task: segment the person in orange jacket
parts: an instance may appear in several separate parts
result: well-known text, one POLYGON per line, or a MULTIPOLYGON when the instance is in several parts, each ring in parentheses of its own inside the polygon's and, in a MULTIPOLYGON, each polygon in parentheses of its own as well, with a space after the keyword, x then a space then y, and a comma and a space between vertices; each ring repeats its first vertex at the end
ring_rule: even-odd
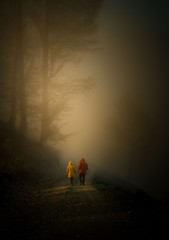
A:
POLYGON ((73 185, 74 181, 74 178, 76 174, 76 169, 73 163, 71 162, 73 161, 69 161, 67 165, 66 170, 67 175, 70 180, 70 184, 73 185))
POLYGON ((86 159, 82 158, 79 163, 78 166, 79 177, 80 185, 85 185, 85 180, 86 172, 88 169, 88 165, 85 160, 86 159))

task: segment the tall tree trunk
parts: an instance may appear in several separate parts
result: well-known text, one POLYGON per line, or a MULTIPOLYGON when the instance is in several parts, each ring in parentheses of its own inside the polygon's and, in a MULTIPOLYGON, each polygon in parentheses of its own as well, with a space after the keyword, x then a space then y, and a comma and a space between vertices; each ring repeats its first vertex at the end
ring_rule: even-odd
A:
POLYGON ((17 24, 18 32, 17 30, 18 35, 17 42, 19 47, 18 48, 18 68, 19 86, 19 91, 20 109, 20 131, 23 135, 26 131, 27 127, 27 123, 26 104, 26 95, 25 82, 24 73, 23 54, 23 0, 17 0, 17 10, 18 10, 17 24))
POLYGON ((13 7, 14 15, 14 23, 12 31, 13 38, 11 38, 11 44, 13 45, 12 60, 12 75, 11 88, 10 109, 9 124, 11 128, 15 128, 16 119, 17 115, 18 93, 18 57, 19 47, 20 49, 18 38, 18 2, 19 1, 15 0, 13 7))
POLYGON ((15 38, 14 49, 15 47, 14 52, 14 54, 12 62, 13 64, 12 80, 11 89, 11 107, 9 120, 9 124, 11 128, 15 128, 15 125, 17 113, 17 85, 18 81, 17 74, 17 70, 18 66, 17 68, 18 63, 17 52, 16 40, 15 38))
POLYGON ((49 121, 48 103, 49 104, 48 98, 49 98, 48 94, 49 86, 48 67, 48 45, 48 13, 47 4, 47 0, 45 2, 45 11, 44 28, 42 40, 43 61, 42 66, 42 76, 43 84, 42 103, 42 110, 41 127, 41 131, 40 142, 43 147, 46 145, 47 137, 48 139, 49 121))

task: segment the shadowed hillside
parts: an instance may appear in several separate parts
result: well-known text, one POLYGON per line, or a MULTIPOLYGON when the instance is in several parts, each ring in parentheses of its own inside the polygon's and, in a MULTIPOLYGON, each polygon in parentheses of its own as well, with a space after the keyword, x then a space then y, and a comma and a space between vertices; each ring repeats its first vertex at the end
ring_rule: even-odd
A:
POLYGON ((51 149, 42 149, 37 142, 32 142, 19 134, 19 133, 9 128, 7 124, 0 122, 0 162, 1 182, 6 182, 11 183, 32 185, 41 184, 41 185, 46 184, 50 184, 57 181, 61 177, 62 171, 60 168, 59 157, 58 152, 51 149))
POLYGON ((109 235, 111 235, 116 239, 154 239, 154 237, 160 237, 167 233, 168 225, 169 207, 167 202, 163 202, 153 198, 143 191, 139 189, 132 191, 119 187, 115 182, 114 184, 105 178, 96 175, 88 181, 86 186, 80 186, 76 180, 74 186, 70 186, 63 174, 63 170, 59 166, 59 160, 54 153, 48 150, 42 151, 38 144, 30 142, 15 132, 11 131, 5 124, 1 123, 1 186, 1 209, 0 207, 1 214, 0 225, 2 234, 1 239, 11 239, 42 240, 65 239, 66 236, 70 239, 92 239, 96 237, 104 237, 104 239, 110 239, 109 235))

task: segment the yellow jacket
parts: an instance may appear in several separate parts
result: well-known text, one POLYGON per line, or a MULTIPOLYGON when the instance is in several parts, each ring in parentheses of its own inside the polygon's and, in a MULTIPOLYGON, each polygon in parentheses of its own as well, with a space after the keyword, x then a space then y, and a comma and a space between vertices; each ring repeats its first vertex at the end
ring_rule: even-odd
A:
POLYGON ((76 173, 76 169, 73 163, 71 162, 73 161, 70 161, 67 166, 66 168, 66 172, 68 176, 68 178, 73 177, 75 177, 76 173))

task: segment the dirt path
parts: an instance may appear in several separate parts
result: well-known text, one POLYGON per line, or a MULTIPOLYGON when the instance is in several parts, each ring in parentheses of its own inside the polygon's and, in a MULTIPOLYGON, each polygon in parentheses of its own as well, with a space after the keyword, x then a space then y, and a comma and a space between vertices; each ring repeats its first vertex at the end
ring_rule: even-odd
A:
POLYGON ((50 188, 35 190, 32 196, 28 196, 20 201, 21 197, 17 199, 1 211, 6 227, 3 228, 3 232, 6 239, 40 240, 71 239, 99 239, 101 238, 106 239, 153 239, 156 234, 155 230, 158 225, 159 228, 159 221, 157 222, 157 216, 153 214, 152 202, 139 196, 139 201, 142 205, 136 206, 136 201, 133 201, 133 195, 130 193, 117 188, 110 188, 106 186, 97 185, 73 186, 61 185, 59 186, 54 186, 50 188))
POLYGON ((39 233, 43 239, 54 239, 54 236, 60 236, 59 239, 61 239, 61 237, 70 236, 74 239, 80 239, 83 237, 93 237, 96 235, 100 236, 102 235, 104 236, 106 232, 112 232, 116 235, 124 235, 128 229, 129 221, 129 217, 127 212, 120 203, 114 199, 112 194, 106 190, 102 191, 91 185, 85 186, 69 186, 55 187, 44 191, 37 194, 38 203, 37 210, 41 211, 41 225, 38 234, 39 237, 39 233))

